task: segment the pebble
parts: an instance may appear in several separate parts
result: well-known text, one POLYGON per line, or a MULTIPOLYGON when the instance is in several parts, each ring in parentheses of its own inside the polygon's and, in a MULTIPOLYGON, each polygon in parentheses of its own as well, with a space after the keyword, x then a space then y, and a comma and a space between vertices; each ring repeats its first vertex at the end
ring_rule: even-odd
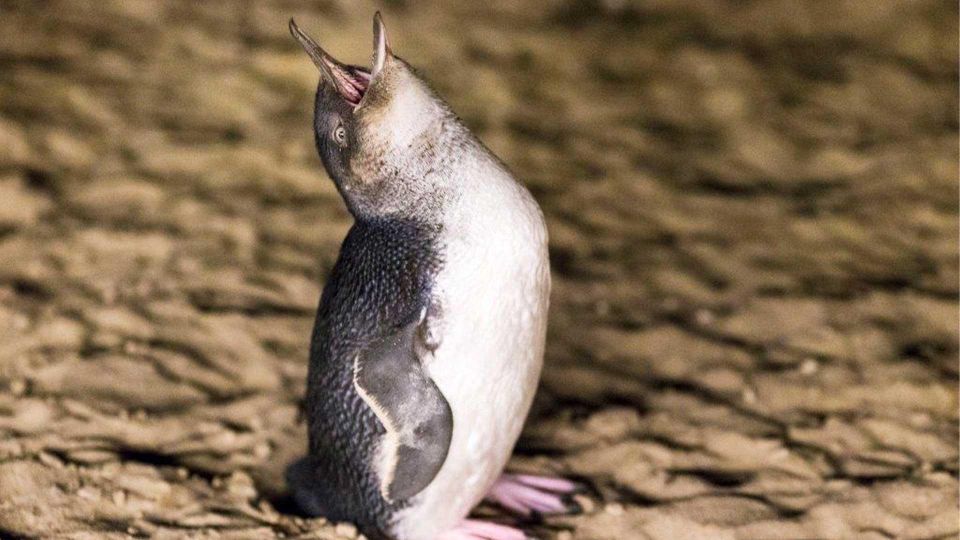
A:
POLYGON ((269 443, 263 442, 265 443, 260 443, 254 446, 253 451, 254 456, 260 459, 267 458, 271 453, 271 447, 269 443))
POLYGON ((715 321, 715 317, 711 311, 706 309, 700 309, 695 312, 694 317, 696 323, 702 326, 706 326, 711 324, 715 321))
POLYGON ((579 505, 582 510, 584 514, 588 514, 593 513, 596 509, 596 504, 593 499, 585 495, 580 494, 576 494, 574 497, 574 501, 579 505))
POLYGON ((60 469, 64 467, 63 461, 48 452, 43 451, 38 454, 38 457, 41 462, 46 465, 55 468, 60 469))
POLYGON ((350 538, 356 538, 358 532, 355 526, 351 524, 347 523, 338 523, 335 527, 335 533, 339 536, 350 538))
POLYGON ((611 503, 606 505, 604 509, 606 513, 616 516, 622 515, 624 512, 624 508, 621 504, 617 503, 611 503))
POLYGON ((810 376, 816 373, 819 369, 819 365, 816 360, 811 358, 806 358, 801 364, 800 369, 800 373, 805 376, 810 376))
POLYGON ((11 393, 15 396, 22 396, 26 391, 27 385, 25 380, 21 379, 14 379, 10 384, 10 389, 11 393))

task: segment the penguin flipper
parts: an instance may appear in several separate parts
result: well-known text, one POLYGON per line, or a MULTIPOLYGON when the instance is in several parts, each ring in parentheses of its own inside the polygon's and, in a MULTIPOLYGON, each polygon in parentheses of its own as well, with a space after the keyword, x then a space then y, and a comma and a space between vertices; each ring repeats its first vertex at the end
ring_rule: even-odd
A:
POLYGON ((388 501, 398 501, 412 497, 427 487, 439 471, 447 455, 453 430, 453 417, 449 404, 436 385, 428 376, 413 349, 418 323, 412 323, 372 343, 354 359, 354 385, 363 400, 373 411, 386 431, 378 454, 383 461, 375 469, 379 472, 381 493, 388 501))

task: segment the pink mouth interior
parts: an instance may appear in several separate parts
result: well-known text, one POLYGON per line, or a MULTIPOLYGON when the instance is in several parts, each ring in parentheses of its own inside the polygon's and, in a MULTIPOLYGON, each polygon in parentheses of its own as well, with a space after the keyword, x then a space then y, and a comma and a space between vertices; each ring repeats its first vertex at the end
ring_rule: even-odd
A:
POLYGON ((334 70, 335 75, 339 92, 348 102, 355 106, 359 104, 363 97, 369 85, 371 77, 369 73, 358 68, 351 68, 344 70, 334 70))

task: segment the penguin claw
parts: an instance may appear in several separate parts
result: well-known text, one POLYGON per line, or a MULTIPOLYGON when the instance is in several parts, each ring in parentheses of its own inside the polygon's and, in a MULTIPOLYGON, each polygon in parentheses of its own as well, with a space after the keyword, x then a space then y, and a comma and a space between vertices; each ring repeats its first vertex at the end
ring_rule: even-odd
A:
POLYGON ((485 498, 490 501, 514 513, 524 517, 531 517, 554 514, 564 514, 579 513, 580 507, 572 498, 573 494, 581 491, 581 486, 564 478, 503 473, 497 480, 485 498))
POLYGON ((435 540, 526 540, 527 537, 524 532, 519 529, 512 527, 491 522, 469 519, 465 519, 456 527, 439 535, 435 540))

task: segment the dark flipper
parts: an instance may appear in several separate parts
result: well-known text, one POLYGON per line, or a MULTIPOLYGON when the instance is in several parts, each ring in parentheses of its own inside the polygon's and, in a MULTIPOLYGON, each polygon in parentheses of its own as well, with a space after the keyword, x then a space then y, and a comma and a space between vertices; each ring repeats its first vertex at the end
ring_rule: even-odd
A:
POLYGON ((390 501, 398 501, 414 496, 425 488, 437 474, 446 458, 452 434, 453 420, 450 406, 438 388, 425 372, 414 351, 417 323, 413 323, 373 343, 354 360, 354 383, 363 400, 370 406, 386 430, 380 454, 385 461, 379 468, 382 494, 390 501))

